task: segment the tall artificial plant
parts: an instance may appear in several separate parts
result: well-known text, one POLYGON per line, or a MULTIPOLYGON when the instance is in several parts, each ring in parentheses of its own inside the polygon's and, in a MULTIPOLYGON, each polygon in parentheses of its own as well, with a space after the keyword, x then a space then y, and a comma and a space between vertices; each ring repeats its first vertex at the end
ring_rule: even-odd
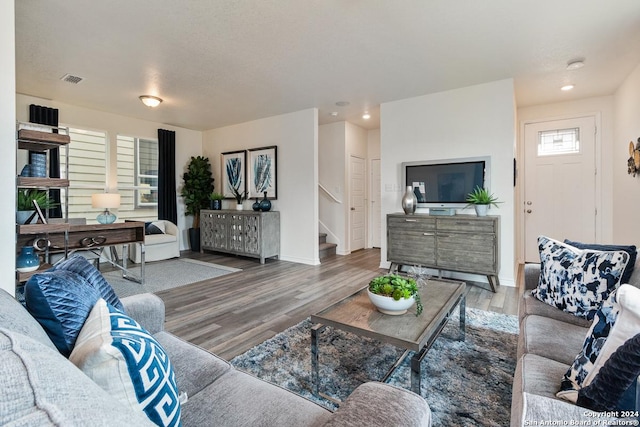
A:
POLYGON ((185 214, 194 216, 193 228, 199 228, 200 218, 200 210, 209 208, 209 204, 210 196, 214 189, 211 165, 208 158, 201 156, 194 157, 192 156, 188 165, 187 171, 183 175, 183 179, 184 183, 181 192, 185 205, 185 214))

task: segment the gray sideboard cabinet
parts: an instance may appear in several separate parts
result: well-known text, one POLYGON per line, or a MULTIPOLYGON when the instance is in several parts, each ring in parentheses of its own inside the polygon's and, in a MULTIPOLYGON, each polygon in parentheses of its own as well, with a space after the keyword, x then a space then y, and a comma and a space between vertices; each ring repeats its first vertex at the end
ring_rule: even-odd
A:
POLYGON ((433 216, 426 214, 407 215, 398 213, 387 215, 387 259, 391 264, 390 271, 397 271, 400 265, 417 265, 422 267, 484 275, 488 278, 491 289, 495 292, 499 282, 498 274, 500 267, 499 230, 500 226, 499 217, 495 216, 478 217, 473 215, 433 216))
POLYGON ((280 219, 279 212, 275 211, 264 212, 229 210, 202 210, 200 215, 201 219, 200 229, 201 241, 201 251, 208 250, 258 258, 261 264, 265 264, 265 259, 272 257, 278 258, 280 254, 280 219))

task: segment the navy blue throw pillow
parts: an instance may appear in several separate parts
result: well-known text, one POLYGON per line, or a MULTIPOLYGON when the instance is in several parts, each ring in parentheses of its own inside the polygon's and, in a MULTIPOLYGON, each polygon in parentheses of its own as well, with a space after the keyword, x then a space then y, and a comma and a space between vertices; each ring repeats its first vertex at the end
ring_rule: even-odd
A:
POLYGON ((147 222, 149 223, 145 223, 145 235, 165 234, 164 231, 159 228, 154 224, 151 222, 147 222))
POLYGON ((33 275, 25 284, 25 305, 30 314, 38 321, 61 354, 68 357, 73 349, 76 340, 84 323, 96 302, 101 298, 99 291, 88 283, 82 276, 73 272, 64 270, 56 270, 33 275))
POLYGON ((620 282, 621 284, 628 283, 633 272, 636 261, 637 253, 637 249, 635 245, 616 245, 594 244, 590 244, 573 241, 566 239, 565 238, 564 243, 583 250, 588 249, 602 251, 626 251, 629 255, 629 260, 622 274, 620 282))
POLYGON ((124 307, 111 286, 106 280, 95 266, 85 258, 79 254, 75 254, 67 259, 59 262, 55 264, 51 271, 66 270, 80 275, 92 286, 96 289, 104 300, 117 309, 124 312, 124 307))

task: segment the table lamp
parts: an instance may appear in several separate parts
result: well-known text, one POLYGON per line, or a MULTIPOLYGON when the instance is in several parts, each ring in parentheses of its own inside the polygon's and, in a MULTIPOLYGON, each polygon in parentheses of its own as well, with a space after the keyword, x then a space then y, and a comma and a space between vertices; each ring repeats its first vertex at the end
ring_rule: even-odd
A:
POLYGON ((121 198, 120 194, 114 193, 98 193, 92 195, 92 208, 101 208, 106 209, 101 213, 97 217, 97 221, 102 224, 110 224, 116 221, 116 215, 110 212, 109 209, 120 208, 121 198))

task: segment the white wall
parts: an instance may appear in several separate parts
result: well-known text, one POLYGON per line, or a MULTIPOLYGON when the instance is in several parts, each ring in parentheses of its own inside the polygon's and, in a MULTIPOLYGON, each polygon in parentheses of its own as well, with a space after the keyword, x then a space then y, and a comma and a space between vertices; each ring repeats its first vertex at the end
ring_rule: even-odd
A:
POLYGON ((18 121, 29 121, 29 104, 36 104, 59 109, 59 123, 85 129, 105 131, 109 142, 108 153, 110 157, 111 170, 109 172, 109 189, 117 189, 117 176, 116 139, 118 134, 142 138, 157 139, 157 132, 158 128, 176 131, 176 185, 178 197, 178 226, 181 231, 181 249, 189 249, 187 229, 192 226, 193 217, 184 217, 184 205, 180 196, 180 189, 182 185, 182 175, 191 156, 196 156, 202 154, 202 136, 201 132, 154 122, 136 119, 81 107, 50 100, 18 94, 16 98, 16 112, 18 121))
MULTIPOLYGON (((612 96, 603 96, 583 99, 574 101, 519 108, 517 112, 519 124, 518 142, 518 153, 519 177, 524 178, 524 124, 550 120, 592 115, 596 117, 598 130, 596 137, 596 167, 599 172, 596 181, 596 206, 598 213, 596 228, 596 240, 604 243, 611 242, 612 237, 613 209, 613 170, 612 166, 613 152, 613 127, 614 117, 612 96)), ((518 260, 524 260, 524 225, 521 225, 517 234, 518 260)), ((518 218, 518 224, 523 224, 522 212, 517 212, 518 218)), ((523 192, 524 188, 519 187, 519 191, 523 192)))
MULTIPOLYGON (((386 235, 386 214, 401 211, 402 186, 401 163, 406 161, 448 159, 483 156, 491 156, 491 190, 502 202, 499 209, 493 208, 489 214, 501 216, 501 269, 499 275, 502 285, 515 286, 513 160, 516 134, 515 123, 515 110, 513 80, 507 79, 489 83, 388 103, 381 104, 381 156, 383 236, 386 235)), ((388 267, 386 256, 386 239, 382 239, 381 266, 388 267)), ((472 280, 487 281, 478 276, 472 280)))
POLYGON ((5 183, 0 186, 0 198, 3 202, 0 211, 0 241, 4 243, 0 247, 0 287, 13 295, 15 294, 15 262, 16 254, 14 245, 9 243, 15 242, 15 192, 16 162, 15 137, 15 54, 14 1, 2 1, 0 5, 0 61, 1 65, 0 70, 0 142, 0 182, 5 183))
MULTIPOLYGON (((319 264, 318 242, 318 113, 315 108, 206 131, 203 134, 203 153, 212 161, 216 188, 220 189, 221 181, 221 166, 220 153, 274 145, 278 146, 277 171, 277 187, 278 199, 272 201, 273 210, 280 210, 281 242, 281 259, 313 265, 319 264)), ((251 202, 245 201, 245 208, 250 209, 251 202)), ((225 201, 226 208, 231 206, 230 201, 225 201)))
POLYGON ((625 81, 618 89, 614 95, 614 107, 615 117, 614 126, 613 161, 612 165, 613 171, 613 242, 622 244, 629 243, 640 245, 640 231, 638 216, 640 209, 640 176, 628 175, 626 166, 629 155, 628 148, 630 140, 636 144, 640 135, 640 65, 638 65, 625 81))
POLYGON ((337 244, 336 253, 342 255, 348 253, 348 242, 345 238, 347 227, 345 219, 345 207, 348 203, 345 182, 346 178, 345 173, 346 131, 345 132, 346 122, 342 121, 318 126, 318 160, 319 182, 333 197, 320 190, 319 195, 319 231, 327 234, 327 242, 337 244))

